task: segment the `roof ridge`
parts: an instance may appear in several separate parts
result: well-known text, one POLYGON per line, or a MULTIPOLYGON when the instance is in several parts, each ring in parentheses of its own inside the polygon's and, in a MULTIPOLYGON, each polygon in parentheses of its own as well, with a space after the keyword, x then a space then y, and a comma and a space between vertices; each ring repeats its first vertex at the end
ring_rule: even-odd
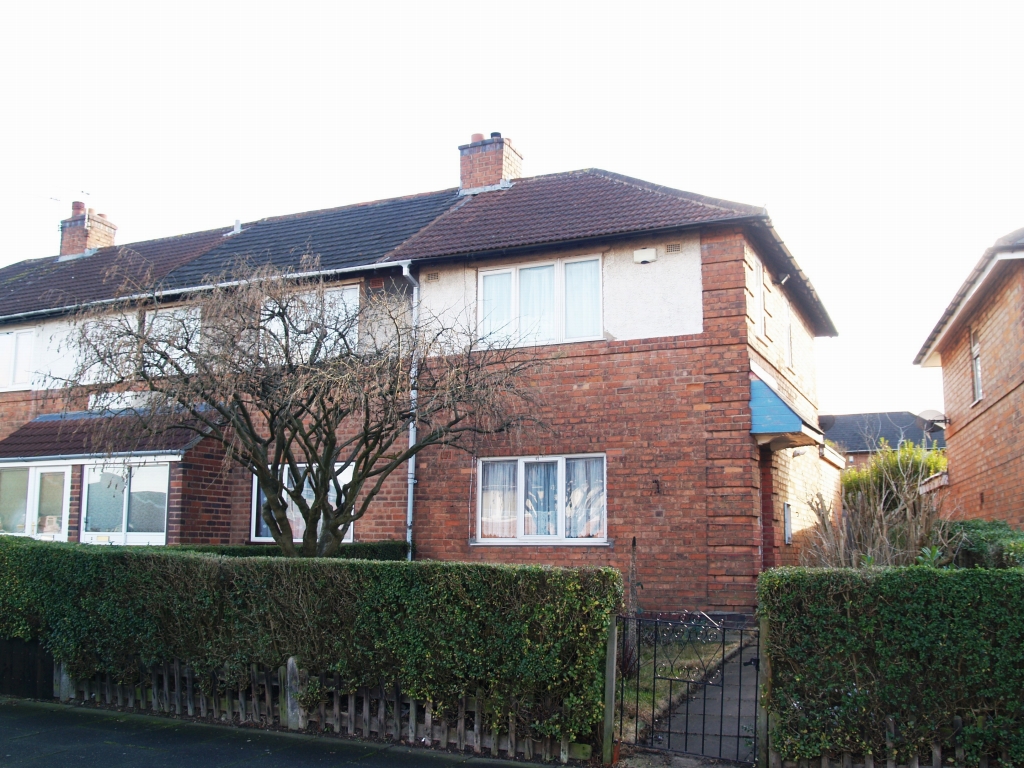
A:
POLYGON ((647 191, 685 199, 699 204, 737 213, 742 213, 754 216, 768 216, 765 208, 703 195, 649 182, 644 180, 596 168, 588 168, 587 172, 597 174, 616 182, 632 186, 647 191))
POLYGON ((458 191, 457 187, 444 188, 444 189, 380 199, 347 204, 340 206, 331 207, 262 218, 247 223, 254 225, 262 223, 272 223, 345 210, 368 207, 403 201, 435 196, 447 193, 454 193, 458 191))
POLYGON ((472 200, 474 195, 466 195, 468 196, 457 197, 455 203, 447 208, 444 212, 430 220, 427 224, 400 242, 397 246, 377 260, 377 264, 389 262, 398 261, 402 260, 396 257, 402 249, 409 245, 422 235, 437 225, 472 200))

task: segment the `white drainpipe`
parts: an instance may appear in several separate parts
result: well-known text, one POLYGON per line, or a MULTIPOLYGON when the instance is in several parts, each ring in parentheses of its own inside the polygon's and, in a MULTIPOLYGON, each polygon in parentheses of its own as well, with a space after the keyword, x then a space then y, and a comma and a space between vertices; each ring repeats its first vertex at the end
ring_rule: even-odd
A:
MULTIPOLYGON (((415 456, 411 456, 408 462, 407 479, 407 500, 406 539, 408 547, 407 559, 412 560, 413 523, 414 503, 414 490, 416 482, 415 469, 415 456)), ((414 446, 417 440, 417 427, 415 416, 417 410, 418 392, 415 387, 416 379, 418 374, 418 350, 414 345, 411 366, 411 381, 414 386, 410 393, 411 409, 414 417, 409 427, 409 447, 414 446)), ((409 262, 402 263, 403 276, 412 286, 413 292, 412 296, 411 323, 414 336, 413 344, 419 342, 415 337, 418 331, 419 313, 419 281, 410 273, 409 262)))

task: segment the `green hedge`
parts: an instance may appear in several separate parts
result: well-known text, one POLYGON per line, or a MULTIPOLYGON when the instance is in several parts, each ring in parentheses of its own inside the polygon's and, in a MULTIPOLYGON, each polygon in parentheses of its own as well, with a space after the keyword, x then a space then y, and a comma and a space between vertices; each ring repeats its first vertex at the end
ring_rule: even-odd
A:
POLYGON ((761 574, 758 587, 760 612, 769 621, 768 645, 772 671, 772 689, 767 705, 774 718, 772 745, 786 760, 849 752, 885 758, 885 718, 894 716, 898 729, 898 764, 906 764, 910 754, 928 755, 936 733, 948 748, 953 746, 952 725, 954 716, 962 716, 964 727, 959 741, 966 749, 969 765, 977 765, 979 756, 1007 749, 1014 766, 1024 762, 1024 571, 911 567, 886 569, 774 569, 761 574))
POLYGON ((494 703, 497 723, 511 711, 536 734, 575 737, 589 733, 602 716, 604 647, 609 621, 621 602, 621 576, 609 568, 553 568, 437 562, 385 562, 333 559, 222 557, 156 548, 123 548, 37 542, 0 536, 0 637, 37 638, 77 678, 110 671, 119 683, 136 679, 139 658, 145 664, 179 658, 208 680, 206 672, 227 665, 243 684, 250 663, 280 666, 292 655, 310 672, 338 672, 348 691, 365 684, 399 682, 406 693, 451 712, 461 697, 482 690, 494 703))
MULTIPOLYGON (((346 543, 341 545, 333 558, 389 561, 406 560, 409 545, 403 540, 385 540, 383 541, 346 543)), ((253 545, 178 545, 167 548, 176 551, 185 551, 229 557, 281 557, 281 548, 275 544, 255 544, 253 545)))
POLYGON ((1024 531, 1012 528, 1006 521, 972 519, 956 523, 955 527, 965 534, 956 559, 957 566, 965 567, 1002 568, 1024 566, 1024 531))

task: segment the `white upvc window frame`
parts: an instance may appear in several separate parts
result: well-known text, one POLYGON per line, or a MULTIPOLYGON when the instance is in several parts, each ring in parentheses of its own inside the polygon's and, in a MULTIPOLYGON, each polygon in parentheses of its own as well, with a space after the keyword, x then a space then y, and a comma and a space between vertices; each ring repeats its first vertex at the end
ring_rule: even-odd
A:
POLYGON ((25 532, 4 532, 0 535, 22 536, 47 541, 67 541, 70 512, 71 476, 72 465, 65 463, 12 462, 0 464, 0 470, 8 470, 27 469, 29 473, 27 485, 26 513, 25 532), (39 475, 62 472, 64 476, 61 529, 59 534, 38 532, 39 475))
MULTIPOLYGON (((258 522, 260 513, 258 500, 260 495, 259 485, 256 476, 253 474, 252 482, 250 533, 250 542, 255 543, 274 543, 273 536, 258 536, 258 522)), ((341 543, 353 543, 355 523, 353 522, 343 538, 341 543)), ((341 475, 340 481, 343 485, 352 475, 352 465, 341 475)), ((293 538, 293 542, 298 543, 302 541, 302 537, 293 538)), ((300 470, 307 464, 298 464, 300 470)), ((283 467, 281 471, 287 471, 287 467, 283 467)), ((336 468, 342 465, 335 464, 336 468)))
POLYGON ((81 515, 79 523, 79 542, 88 544, 128 546, 166 546, 171 500, 171 468, 178 457, 158 457, 151 458, 99 461, 82 464, 81 503, 81 515), (131 497, 131 473, 135 468, 167 466, 167 488, 163 532, 143 532, 135 533, 127 531, 128 509, 131 497), (106 468, 116 469, 128 472, 124 492, 121 531, 107 532, 88 532, 86 529, 88 517, 88 474, 90 469, 104 469, 106 468))
POLYGON ((977 329, 972 327, 968 331, 968 335, 970 362, 972 385, 972 405, 981 401, 984 395, 983 391, 981 357, 981 347, 977 329))
POLYGON ((34 369, 37 355, 37 343, 39 328, 34 327, 0 331, 0 386, 0 391, 20 391, 31 390, 37 375, 34 369), (18 345, 23 341, 27 345, 23 352, 28 358, 27 364, 19 365, 18 345), (10 344, 9 351, 4 351, 3 346, 10 344), (24 375, 19 377, 19 367, 24 375))
POLYGON ((478 271, 477 282, 477 338, 484 338, 484 279, 489 276, 512 274, 510 303, 511 315, 507 336, 513 339, 515 346, 543 346, 555 344, 575 343, 602 340, 604 336, 603 287, 603 254, 597 253, 565 258, 558 258, 512 264, 478 271), (554 335, 552 339, 538 340, 525 339, 520 324, 519 302, 520 298, 520 270, 546 266, 554 266, 554 335), (578 337, 566 337, 565 332, 566 289, 565 266, 569 264, 589 261, 596 262, 598 267, 598 305, 599 329, 597 334, 578 337))
POLYGON ((583 454, 568 454, 492 457, 478 459, 476 470, 476 504, 474 537, 470 544, 480 546, 607 546, 608 505, 607 458, 606 453, 587 453, 583 454), (598 459, 602 460, 604 492, 604 508, 602 512, 601 535, 597 537, 579 538, 566 538, 565 533, 566 528, 565 509, 566 505, 565 482, 565 461, 569 459, 598 459), (511 462, 517 461, 516 538, 482 537, 483 474, 482 468, 485 463, 511 462), (557 535, 525 535, 525 468, 527 464, 557 462, 557 535))
POLYGON ((793 544, 792 509, 792 505, 788 502, 783 503, 784 542, 787 546, 793 544))
POLYGON ((763 340, 767 340, 767 320, 765 278, 765 268, 759 257, 753 256, 754 286, 754 323, 756 336, 763 340))

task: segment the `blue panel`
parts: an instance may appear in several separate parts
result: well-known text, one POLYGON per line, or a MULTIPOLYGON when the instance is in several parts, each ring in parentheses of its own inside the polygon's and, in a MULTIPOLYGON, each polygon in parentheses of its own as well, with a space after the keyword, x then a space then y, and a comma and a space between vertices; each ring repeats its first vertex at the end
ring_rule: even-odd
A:
POLYGON ((750 404, 752 415, 751 434, 773 434, 796 433, 801 432, 803 423, 799 416, 769 387, 762 381, 753 378, 751 382, 751 399, 750 404))

